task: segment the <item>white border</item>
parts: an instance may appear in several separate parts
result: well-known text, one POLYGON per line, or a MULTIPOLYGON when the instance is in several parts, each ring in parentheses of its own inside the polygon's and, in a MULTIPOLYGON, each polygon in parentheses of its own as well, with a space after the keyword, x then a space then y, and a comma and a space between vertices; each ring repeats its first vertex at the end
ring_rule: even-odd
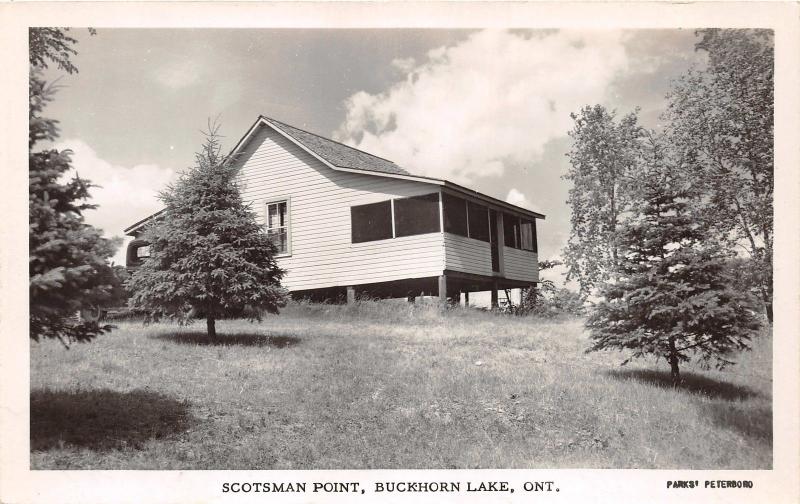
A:
POLYGON ((0 161, 4 177, 0 209, 3 215, 0 255, 0 372, 0 433, 0 503, 189 502, 293 502, 348 501, 423 502, 546 502, 799 502, 798 459, 799 343, 800 230, 798 208, 800 153, 795 145, 800 129, 798 22, 800 7, 794 3, 590 3, 230 3, 193 2, 181 3, 57 3, 8 3, 0 5, 0 45, 3 49, 2 108, 6 120, 0 123, 0 161), (779 386, 774 389, 774 470, 764 471, 542 470, 462 471, 305 471, 264 473, 253 471, 29 471, 27 292, 27 251, 26 151, 27 26, 52 26, 137 27, 426 27, 632 28, 759 27, 776 29, 776 167, 774 377, 779 386), (439 480, 505 479, 516 485, 531 479, 556 480, 563 491, 557 494, 395 494, 358 496, 307 494, 221 494, 221 481, 311 481, 330 480, 371 482, 402 479, 439 480), (756 484, 753 491, 719 490, 667 491, 664 483, 668 478, 751 479, 756 484))

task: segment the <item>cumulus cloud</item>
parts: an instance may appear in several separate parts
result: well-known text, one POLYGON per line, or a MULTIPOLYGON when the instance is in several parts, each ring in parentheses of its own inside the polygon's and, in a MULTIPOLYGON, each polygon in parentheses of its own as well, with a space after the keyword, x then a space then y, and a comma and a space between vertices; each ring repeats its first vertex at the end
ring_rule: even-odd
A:
POLYGON ((516 188, 512 188, 508 193, 505 199, 507 203, 508 203, 541 213, 541 210, 536 207, 528 198, 528 197, 516 188))
POLYGON ((465 183, 483 176, 500 176, 510 164, 526 165, 539 160, 545 143, 566 134, 571 124, 569 114, 584 105, 602 101, 612 80, 629 66, 622 33, 618 31, 578 32, 561 31, 545 34, 527 34, 487 30, 476 33, 457 45, 430 50, 425 61, 395 60, 392 64, 405 78, 377 95, 361 91, 346 99, 346 118, 334 136, 341 141, 392 160, 413 173, 446 178, 465 183))
MULTIPOLYGON (((101 186, 90 188, 91 203, 98 205, 97 209, 86 211, 85 216, 86 222, 103 230, 106 237, 123 236, 123 229, 162 208, 160 201, 156 197, 158 192, 177 177, 177 172, 152 164, 143 164, 130 167, 114 165, 100 158, 91 146, 79 139, 66 139, 54 146, 59 150, 68 149, 73 150, 72 161, 73 170, 65 176, 71 177, 77 172, 81 178, 89 179, 93 185, 101 186)), ((113 258, 117 264, 125 264, 124 245, 113 258)))

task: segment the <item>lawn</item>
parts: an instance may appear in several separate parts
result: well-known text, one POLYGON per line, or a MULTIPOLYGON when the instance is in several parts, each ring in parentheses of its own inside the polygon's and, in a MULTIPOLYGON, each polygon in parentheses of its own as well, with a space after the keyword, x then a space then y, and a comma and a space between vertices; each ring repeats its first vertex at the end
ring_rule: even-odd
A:
POLYGON ((684 366, 685 384, 677 389, 670 387, 667 365, 646 360, 620 368, 624 355, 617 353, 584 353, 588 340, 580 319, 540 320, 456 308, 441 315, 435 306, 364 302, 351 306, 293 305, 255 325, 245 321, 218 322, 221 344, 206 344, 203 323, 187 327, 122 321, 112 333, 66 350, 57 342, 31 343, 31 466, 35 469, 309 469, 414 468, 525 468, 548 467, 605 468, 767 469, 772 467, 772 408, 771 335, 761 337, 752 351, 737 357, 738 364, 724 371, 706 371, 695 365, 684 366))

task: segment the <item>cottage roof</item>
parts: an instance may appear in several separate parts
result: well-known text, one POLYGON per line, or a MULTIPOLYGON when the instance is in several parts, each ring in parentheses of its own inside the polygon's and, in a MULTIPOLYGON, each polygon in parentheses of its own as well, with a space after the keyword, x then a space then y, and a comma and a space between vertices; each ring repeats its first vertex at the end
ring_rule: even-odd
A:
MULTIPOLYGON (((228 156, 233 155, 245 145, 253 132, 262 124, 267 124, 324 163, 335 170, 358 172, 381 176, 411 180, 443 186, 461 194, 477 198, 534 218, 545 219, 544 214, 512 204, 467 188, 446 180, 416 175, 410 173, 393 162, 346 145, 262 115, 260 115, 253 125, 239 141, 228 156)), ((130 236, 151 220, 159 216, 165 210, 162 210, 126 228, 124 232, 130 236)))
POLYGON ((391 161, 315 134, 270 118, 262 116, 267 121, 311 150, 316 154, 337 167, 399 175, 412 175, 391 161))

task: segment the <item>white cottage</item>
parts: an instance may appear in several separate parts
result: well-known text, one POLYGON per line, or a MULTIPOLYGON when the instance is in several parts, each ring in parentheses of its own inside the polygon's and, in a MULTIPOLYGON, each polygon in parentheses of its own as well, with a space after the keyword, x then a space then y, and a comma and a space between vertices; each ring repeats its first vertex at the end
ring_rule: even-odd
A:
MULTIPOLYGON (((412 175, 392 162, 261 115, 232 151, 240 168, 238 176, 243 199, 251 204, 268 234, 273 237, 279 251, 278 262, 287 272, 283 284, 294 296, 316 299, 353 299, 360 294, 378 297, 412 297, 423 294, 438 294, 443 300, 464 293, 491 290, 493 304, 497 304, 497 290, 526 287, 538 282, 536 220, 546 216, 444 180, 412 175)), ((148 253, 146 242, 136 239, 155 214, 126 228, 124 233, 135 238, 127 248, 127 266, 134 269, 148 253)))

